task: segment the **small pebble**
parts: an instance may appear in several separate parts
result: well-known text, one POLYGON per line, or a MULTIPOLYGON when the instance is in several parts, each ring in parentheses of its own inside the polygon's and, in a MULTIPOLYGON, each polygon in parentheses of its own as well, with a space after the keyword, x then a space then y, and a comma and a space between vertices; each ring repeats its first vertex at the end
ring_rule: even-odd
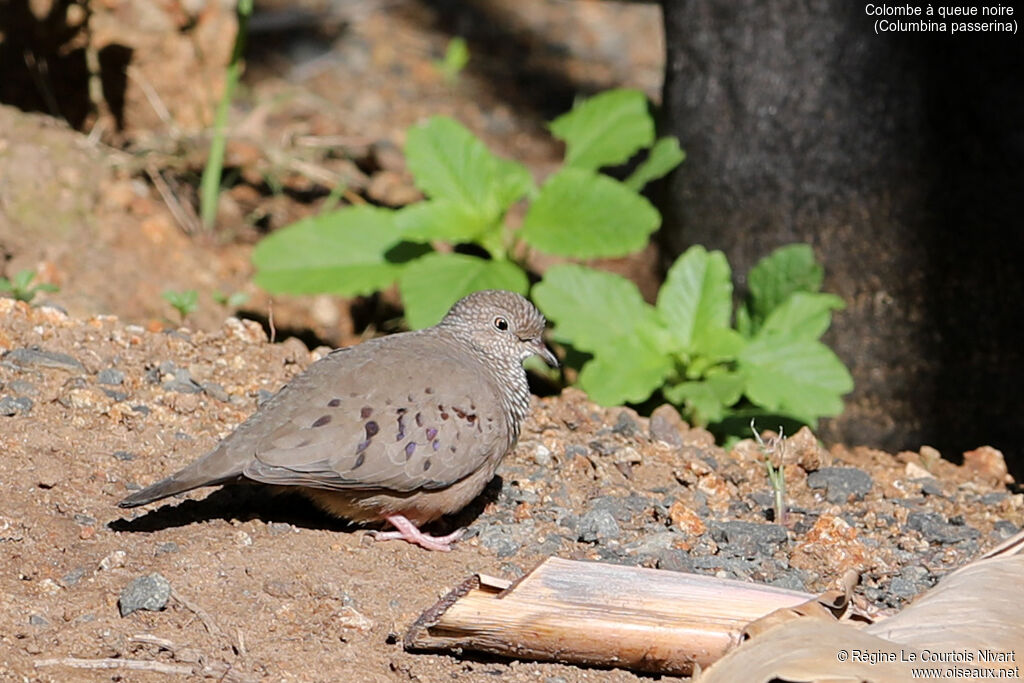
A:
POLYGON ((809 474, 806 481, 808 487, 812 489, 825 489, 828 502, 837 504, 849 502, 852 498, 860 501, 871 490, 873 483, 870 475, 866 472, 857 468, 847 467, 826 467, 809 474))
POLYGON ((787 542, 788 536, 786 529, 780 525, 774 524, 739 521, 729 521, 725 522, 713 522, 708 525, 711 537, 719 546, 721 552, 725 555, 748 558, 772 555, 783 544, 787 542))
POLYGON ((1 357, 6 361, 22 369, 37 368, 59 369, 70 372, 85 373, 85 368, 78 360, 67 354, 43 350, 36 347, 10 350, 1 357))
POLYGON ((33 396, 38 394, 38 390, 35 384, 26 380, 16 379, 7 384, 8 390, 15 394, 25 396, 33 396))
POLYGON ((677 409, 669 404, 663 404, 652 412, 649 422, 649 435, 652 440, 664 442, 672 446, 681 447, 683 443, 682 433, 687 430, 687 425, 682 419, 677 409))
POLYGON ((936 543, 949 544, 976 538, 980 536, 980 532, 973 527, 948 521, 939 512, 918 512, 909 513, 904 529, 918 531, 925 540, 936 543))
POLYGON ((518 552, 522 545, 515 537, 511 529, 503 526, 493 525, 488 525, 479 531, 480 543, 484 546, 492 551, 500 558, 504 558, 509 557, 518 552))
POLYGON ((23 396, 19 397, 5 396, 0 399, 0 416, 13 416, 19 413, 26 414, 33 408, 33 401, 29 398, 23 396))
POLYGON ((146 576, 141 576, 132 581, 121 593, 119 600, 120 615, 124 617, 140 609, 159 611, 165 608, 171 593, 171 587, 167 579, 157 572, 146 576))
POLYGON ((614 515, 606 509, 592 509, 580 517, 578 536, 578 540, 589 543, 602 542, 618 538, 622 534, 614 515))
POLYGON ((1020 529, 1013 523, 1006 520, 998 520, 993 527, 993 531, 997 537, 1001 540, 1007 539, 1020 531, 1020 529))
POLYGON ((44 627, 49 625, 49 621, 41 615, 37 614, 32 614, 29 618, 29 624, 33 626, 40 627, 44 627))
POLYGON ((202 388, 191 376, 190 372, 184 368, 179 368, 174 371, 172 379, 161 384, 162 390, 188 394, 196 394, 202 392, 202 388))
POLYGON ((105 388, 101 388, 104 394, 113 400, 117 402, 121 402, 126 400, 129 396, 128 392, 119 391, 105 388))
POLYGON ((168 554, 176 553, 180 551, 180 547, 176 542, 170 541, 157 543, 154 550, 154 555, 157 556, 168 554))
POLYGON ((122 550, 116 550, 111 553, 102 559, 99 564, 99 569, 103 571, 108 571, 112 569, 124 567, 126 562, 127 556, 126 551, 122 550))
POLYGON ((101 384, 110 385, 122 385, 125 379, 125 373, 117 368, 107 368, 99 371, 97 375, 97 382, 101 384))
POLYGON ((230 402, 230 396, 221 384, 213 382, 207 382, 200 385, 202 389, 206 394, 215 399, 222 402, 230 402))
POLYGON ((551 452, 545 445, 538 445, 534 451, 533 458, 534 462, 539 466, 544 467, 549 467, 552 463, 553 460, 551 452))
POLYGON ((86 572, 85 567, 77 567, 60 578, 59 582, 63 587, 67 588, 75 585, 82 579, 86 572))
POLYGON ((131 461, 135 459, 136 455, 128 451, 118 450, 119 451, 114 451, 112 455, 115 459, 123 461, 131 461))
POLYGON ((639 424, 625 409, 619 413, 616 423, 612 429, 614 433, 627 437, 633 437, 639 430, 639 424))

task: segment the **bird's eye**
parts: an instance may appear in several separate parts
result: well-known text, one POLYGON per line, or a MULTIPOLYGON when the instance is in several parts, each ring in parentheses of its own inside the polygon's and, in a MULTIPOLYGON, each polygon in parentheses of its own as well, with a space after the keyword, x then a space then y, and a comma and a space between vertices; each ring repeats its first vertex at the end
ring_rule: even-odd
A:
POLYGON ((502 317, 498 317, 494 319, 494 325, 498 330, 502 331, 506 331, 509 329, 509 325, 506 319, 502 317))

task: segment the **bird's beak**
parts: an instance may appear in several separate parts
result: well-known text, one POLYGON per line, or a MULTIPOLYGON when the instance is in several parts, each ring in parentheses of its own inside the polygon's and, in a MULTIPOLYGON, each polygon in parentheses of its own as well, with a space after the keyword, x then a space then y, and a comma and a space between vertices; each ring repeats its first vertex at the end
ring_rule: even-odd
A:
POLYGON ((544 343, 540 337, 529 339, 529 342, 536 355, 540 356, 548 365, 554 368, 559 368, 559 363, 557 358, 553 353, 544 343))

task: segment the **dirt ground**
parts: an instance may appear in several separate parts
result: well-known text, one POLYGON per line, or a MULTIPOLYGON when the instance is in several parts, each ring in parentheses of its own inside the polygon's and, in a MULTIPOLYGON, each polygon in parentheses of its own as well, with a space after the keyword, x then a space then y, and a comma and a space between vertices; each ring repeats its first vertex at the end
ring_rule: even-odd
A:
MULTIPOLYGON (((702 430, 689 428, 670 407, 644 418, 625 408, 599 408, 574 391, 537 399, 518 445, 480 500, 442 527, 468 526, 467 537, 450 553, 428 552, 401 542, 374 543, 363 531, 324 516, 300 499, 245 487, 205 490, 129 513, 116 508, 117 500, 202 455, 278 388, 332 345, 352 344, 387 324, 366 312, 377 305, 322 297, 277 298, 272 302, 278 343, 270 343, 262 325, 232 314, 266 320, 270 299, 252 285, 248 253, 260 235, 323 208, 329 183, 344 180, 356 197, 396 205, 417 197, 398 153, 404 128, 426 114, 453 113, 501 153, 521 159, 541 178, 559 158, 542 122, 569 107, 574 94, 626 84, 658 97, 662 51, 658 10, 646 4, 554 1, 454 3, 383 0, 332 4, 331 21, 323 22, 316 3, 302 3, 320 29, 264 33, 231 121, 237 133, 229 148, 230 187, 222 197, 217 231, 206 233, 193 223, 194 179, 201 166, 203 113, 190 120, 180 100, 161 86, 183 63, 140 53, 138 78, 148 77, 158 98, 130 91, 123 130, 73 131, 49 117, 0 106, 0 255, 5 276, 27 267, 62 289, 28 304, 0 301, 0 679, 33 681, 124 680, 468 681, 563 682, 639 680, 631 672, 463 655, 404 652, 401 637, 420 614, 472 572, 516 579, 550 555, 695 572, 816 592, 829 587, 850 567, 862 572, 855 599, 865 610, 890 611, 1024 526, 1024 497, 1011 488, 1001 454, 980 444, 956 467, 930 447, 893 455, 850 444, 821 448, 809 430, 793 436, 785 459, 789 512, 784 526, 776 523, 761 450, 748 440, 725 452, 702 430), (158 572, 172 591, 164 609, 120 615, 119 600, 132 581, 158 572), (473 58, 456 84, 446 83, 432 66, 451 34, 468 35, 473 58), (200 308, 181 323, 161 292, 197 288, 200 308), (249 295, 244 305, 219 304, 214 293, 249 295), (141 668, 82 668, 110 658, 141 668), (152 114, 162 92, 170 120, 152 114)), ((225 39, 233 24, 205 16, 181 25, 225 39)), ((612 266, 650 283, 650 253, 612 266)), ((135 4, 108 2, 128 15, 135 4)), ((168 38, 166 55, 184 54, 168 38)))

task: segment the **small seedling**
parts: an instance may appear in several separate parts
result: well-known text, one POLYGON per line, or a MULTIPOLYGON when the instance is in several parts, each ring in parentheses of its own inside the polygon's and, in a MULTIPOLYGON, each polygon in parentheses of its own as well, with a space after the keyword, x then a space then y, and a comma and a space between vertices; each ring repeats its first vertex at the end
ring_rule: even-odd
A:
POLYGON ((785 526, 787 514, 784 463, 786 441, 783 428, 779 427, 778 435, 770 437, 767 442, 763 440, 755 425, 755 421, 753 418, 750 423, 751 430, 762 452, 767 475, 774 494, 774 513, 775 521, 779 524, 785 526), (773 461, 773 456, 777 456, 778 460, 777 466, 773 461))
POLYGON ((224 89, 215 114, 214 129, 207 161, 201 180, 200 197, 200 211, 203 225, 206 230, 212 229, 216 216, 218 200, 222 179, 222 170, 226 147, 227 130, 227 121, 231 103, 244 67, 244 52, 248 29, 248 22, 253 10, 253 0, 239 0, 236 8, 238 27, 230 61, 225 74, 224 89))
POLYGON ((436 60, 432 63, 442 75, 445 81, 450 84, 455 84, 458 80, 459 75, 468 63, 470 55, 467 43, 462 37, 455 37, 450 40, 447 46, 444 56, 441 60, 436 60))
POLYGON ((31 284, 37 275, 34 270, 26 269, 18 272, 11 281, 5 277, 0 278, 0 292, 10 292, 16 300, 28 303, 40 292, 54 292, 59 291, 59 287, 50 283, 31 284))
POLYGON ((187 290, 180 292, 169 290, 162 294, 163 298, 170 303, 173 308, 178 311, 182 324, 188 315, 196 310, 198 306, 198 294, 196 290, 187 290))
POLYGON ((250 297, 248 293, 239 291, 229 294, 218 290, 212 293, 212 297, 217 303, 232 309, 240 307, 247 302, 250 297))

